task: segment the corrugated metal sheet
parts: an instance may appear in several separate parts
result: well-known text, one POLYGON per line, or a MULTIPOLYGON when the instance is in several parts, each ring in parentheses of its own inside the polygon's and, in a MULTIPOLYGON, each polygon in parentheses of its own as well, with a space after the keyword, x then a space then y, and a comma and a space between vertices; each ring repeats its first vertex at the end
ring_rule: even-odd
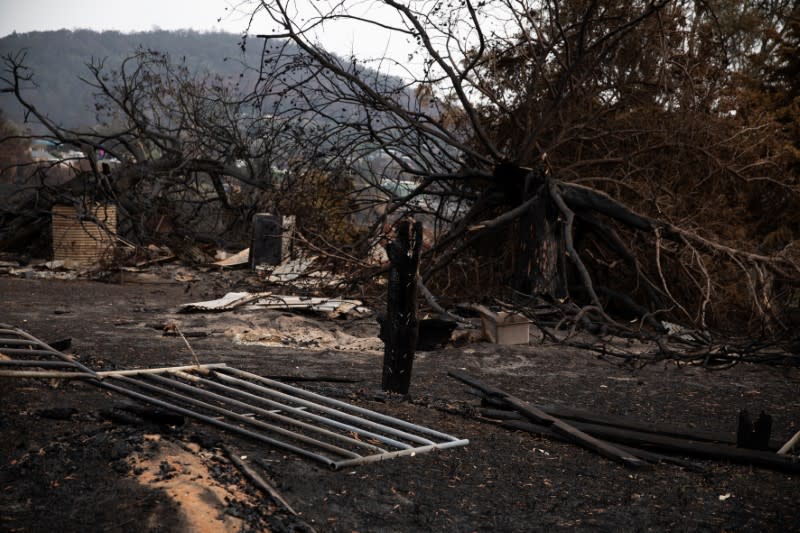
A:
POLYGON ((82 264, 96 264, 111 258, 114 246, 114 235, 117 229, 117 214, 115 205, 99 205, 85 206, 80 213, 74 206, 54 206, 52 210, 52 224, 53 260, 59 260, 70 261, 82 264))

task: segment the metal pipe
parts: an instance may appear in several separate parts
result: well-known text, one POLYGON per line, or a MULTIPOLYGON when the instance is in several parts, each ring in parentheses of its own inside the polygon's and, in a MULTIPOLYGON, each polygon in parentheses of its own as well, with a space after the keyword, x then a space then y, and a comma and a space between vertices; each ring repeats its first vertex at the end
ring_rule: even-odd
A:
POLYGON ((84 365, 72 359, 66 355, 52 348, 33 336, 19 329, 0 323, 0 334, 10 334, 17 335, 32 341, 46 349, 42 350, 23 350, 27 354, 54 355, 88 374, 94 379, 90 382, 107 389, 112 390, 150 404, 157 405, 230 431, 248 436, 266 443, 301 455, 331 466, 333 465, 333 461, 326 457, 292 445, 239 427, 170 403, 97 379, 97 374, 84 365))
POLYGON ((460 440, 450 435, 389 416, 380 413, 331 398, 326 397, 316 393, 299 388, 235 368, 227 367, 225 371, 238 375, 262 382, 274 387, 293 392, 300 396, 313 399, 319 401, 369 417, 374 419, 391 423, 397 426, 427 434, 439 438, 449 440, 460 440))
POLYGON ((20 366, 24 367, 26 366, 46 368, 65 368, 75 366, 70 362, 46 360, 4 360, 0 359, 0 367, 5 366, 20 366))
POLYGON ((347 424, 288 405, 265 398, 231 387, 183 373, 176 374, 184 379, 195 382, 201 383, 231 393, 237 394, 273 407, 341 429, 354 432, 360 435, 376 439, 386 444, 403 449, 409 449, 413 447, 406 443, 389 438, 383 435, 366 430, 360 427, 347 424))
POLYGON ((253 438, 279 448, 287 450, 312 459, 332 467, 336 464, 327 457, 309 451, 290 444, 216 419, 176 405, 107 382, 99 382, 98 380, 97 384, 103 387, 140 400, 144 402, 159 406, 218 427, 253 438))
POLYGON ((12 338, 0 338, 0 345, 13 345, 17 346, 22 345, 39 345, 42 344, 38 341, 33 341, 28 339, 12 338))
MULTIPOLYGON (((184 372, 184 370, 199 370, 198 366, 176 367, 153 369, 111 371, 98 373, 20 329, 0 323, 0 335, 9 334, 21 337, 30 342, 12 340, 7 344, 37 346, 33 349, 7 348, 0 351, 38 355, 56 356, 63 361, 16 361, 8 362, 8 366, 73 367, 77 372, 49 372, 70 377, 81 377, 98 386, 172 411, 320 462, 335 469, 381 461, 397 457, 469 444, 469 440, 456 438, 446 434, 352 405, 220 364, 203 365, 205 371, 211 370, 218 379, 232 383, 241 383, 244 387, 272 395, 352 421, 424 444, 415 448, 403 442, 319 415, 305 411, 305 407, 293 407, 184 372), (216 398, 220 401, 235 404, 265 415, 379 452, 367 457, 315 439, 199 400, 128 377, 130 375, 165 382, 176 388, 187 387, 194 394, 216 398), (319 446, 349 457, 337 462, 325 456, 178 405, 102 380, 106 376, 144 389, 155 390, 184 402, 222 413, 244 423, 282 433, 307 443, 319 446), (275 413, 183 383, 176 378, 163 377, 155 373, 171 373, 182 379, 228 391, 289 412, 339 428, 377 439, 402 449, 389 452, 375 446, 275 413), (418 432, 446 439, 445 443, 435 443, 414 435, 295 397, 226 375, 220 371, 238 374, 316 400, 418 432)), ((39 371, 32 377, 43 377, 47 372, 39 371)))
POLYGON ((103 378, 107 377, 128 376, 132 376, 146 374, 174 373, 179 371, 192 370, 201 370, 223 368, 228 366, 224 363, 214 363, 213 364, 191 365, 171 367, 123 370, 103 371, 96 373, 98 377, 103 378))
POLYGON ((333 469, 336 470, 348 467, 372 463, 376 462, 380 462, 402 456, 413 456, 435 450, 440 450, 460 446, 465 446, 469 444, 469 440, 465 439, 457 439, 445 443, 428 445, 407 450, 401 450, 378 455, 366 456, 359 459, 351 459, 338 461, 333 464, 333 469))
POLYGON ((37 378, 50 379, 54 378, 61 379, 96 379, 95 376, 89 373, 75 371, 75 372, 62 371, 44 370, 37 371, 33 370, 0 370, 0 378, 37 378))
POLYGON ((57 356, 64 360, 70 360, 65 356, 67 355, 60 352, 57 352, 51 349, 37 349, 15 348, 4 348, 0 347, 0 353, 8 355, 42 355, 57 356))
MULTIPOLYGON (((36 342, 43 350, 22 350, 23 354, 38 355, 54 355, 64 361, 70 362, 77 368, 85 372, 96 376, 95 372, 70 356, 52 348, 42 341, 22 330, 5 324, 0 324, 0 334, 12 334, 36 342)), ((7 349, 5 353, 9 353, 7 349)))
POLYGON ((379 452, 385 452, 386 450, 365 442, 361 441, 308 424, 265 409, 202 389, 185 384, 174 379, 171 379, 160 376, 152 376, 148 375, 147 378, 179 389, 223 402, 230 403, 285 423, 295 425, 347 443, 353 445, 362 447, 379 452))
POLYGON ((286 399, 326 413, 335 415, 344 420, 358 423, 370 428, 379 430, 404 439, 424 445, 430 445, 435 443, 431 440, 388 426, 367 420, 363 418, 341 412, 335 409, 314 403, 310 401, 299 398, 254 384, 244 380, 225 375, 215 371, 215 376, 223 381, 235 384, 272 395, 282 399, 286 399))
MULTIPOLYGON (((354 452, 281 428, 227 409, 204 402, 158 386, 146 383, 124 376, 114 376, 114 379, 174 398, 184 402, 216 412, 244 423, 274 432, 300 441, 349 458, 357 458, 361 456, 354 452)), ((255 410, 259 409, 245 404, 249 408, 255 410)))
MULTIPOLYGON (((349 459, 332 462, 332 468, 336 469, 382 461, 402 456, 413 456, 419 453, 424 453, 429 451, 467 445, 470 442, 466 439, 452 439, 447 442, 438 444, 436 443, 424 446, 394 451, 389 451, 381 450, 381 453, 365 456, 356 455, 349 459)), ((195 388, 193 392, 205 392, 223 401, 232 401, 245 407, 260 413, 271 413, 260 408, 206 391, 199 390, 195 388)), ((167 382, 171 385, 181 385, 183 388, 192 389, 192 387, 181 383, 177 383, 172 379, 164 378, 160 376, 147 376, 148 379, 156 379, 160 381, 167 382)), ((246 422, 252 423, 252 420, 242 416, 246 422)), ((214 408, 222 412, 226 411, 221 408, 214 408)), ((201 380, 204 382, 209 380, 201 380)), ((198 402, 202 404, 205 402, 198 402)))
MULTIPOLYGON (((77 379, 96 378, 101 379, 109 377, 140 375, 145 374, 173 373, 178 371, 203 369, 207 370, 228 366, 224 363, 216 363, 218 364, 199 365, 145 369, 117 370, 92 373, 80 372, 32 371, 0 370, 0 377, 15 377, 22 378, 29 377, 46 378, 77 379)), ((71 362, 45 361, 1 361, 0 366, 12 363, 7 366, 75 367, 71 362)))

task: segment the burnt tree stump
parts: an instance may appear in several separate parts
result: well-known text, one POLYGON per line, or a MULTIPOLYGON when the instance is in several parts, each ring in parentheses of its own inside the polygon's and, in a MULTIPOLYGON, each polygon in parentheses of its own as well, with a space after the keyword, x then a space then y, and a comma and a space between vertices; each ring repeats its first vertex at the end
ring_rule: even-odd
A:
POLYGON ((742 448, 747 448, 759 450, 770 450, 769 442, 771 436, 772 422, 772 417, 763 412, 759 416, 754 423, 747 410, 743 410, 739 413, 737 429, 737 447, 742 448))
POLYGON ((396 237, 386 247, 390 263, 388 277, 387 308, 381 334, 385 344, 381 389, 407 395, 410 385, 413 361, 418 335, 417 304, 417 283, 420 253, 422 242, 422 223, 403 221, 398 224, 396 237))
POLYGON ((514 194, 522 203, 534 199, 529 208, 520 218, 517 225, 519 234, 514 249, 514 269, 511 286, 522 293, 546 296, 554 300, 562 299, 568 295, 566 274, 564 226, 560 219, 560 212, 548 191, 548 179, 543 165, 538 165, 533 169, 527 172, 519 168, 504 168, 506 182, 511 182, 514 186, 514 194))

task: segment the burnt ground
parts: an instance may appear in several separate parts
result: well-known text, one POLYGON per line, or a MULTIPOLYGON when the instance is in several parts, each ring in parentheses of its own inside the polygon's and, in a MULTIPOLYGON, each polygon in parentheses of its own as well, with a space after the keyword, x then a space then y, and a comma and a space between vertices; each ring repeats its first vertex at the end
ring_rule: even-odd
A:
MULTIPOLYGON (((720 372, 665 362, 634 370, 614 365, 575 349, 533 342, 530 346, 502 347, 480 342, 417 355, 410 398, 403 399, 380 394, 381 354, 374 350, 351 350, 348 344, 255 346, 235 344, 223 332, 233 325, 278 325, 292 317, 278 311, 233 311, 221 314, 176 315, 176 304, 221 296, 235 285, 234 275, 218 275, 206 282, 200 273, 190 285, 173 281, 110 283, 0 278, 0 322, 16 325, 45 341, 69 338, 80 361, 96 369, 149 367, 191 364, 191 355, 180 337, 163 336, 162 325, 176 319, 184 332, 205 331, 209 336, 189 339, 202 362, 222 362, 263 375, 330 376, 357 379, 355 383, 307 382, 298 385, 471 440, 467 446, 338 471, 189 420, 177 426, 119 414, 129 401, 84 383, 17 379, 0 380, 0 531, 281 531, 302 529, 304 522, 318 531, 773 531, 794 530, 800 522, 800 478, 775 471, 714 461, 696 460, 706 468, 703 474, 664 464, 633 471, 575 446, 504 429, 469 416, 479 400, 446 372, 457 367, 532 403, 565 405, 699 429, 733 431, 739 409, 773 414, 773 437, 785 441, 800 428, 800 372, 796 369, 741 365, 720 372), (234 451, 275 486, 301 516, 295 519, 253 488, 227 460, 221 444, 234 451)), ((341 329, 356 337, 372 337, 378 332, 373 317, 333 321, 307 315, 301 319, 331 333, 341 329)))

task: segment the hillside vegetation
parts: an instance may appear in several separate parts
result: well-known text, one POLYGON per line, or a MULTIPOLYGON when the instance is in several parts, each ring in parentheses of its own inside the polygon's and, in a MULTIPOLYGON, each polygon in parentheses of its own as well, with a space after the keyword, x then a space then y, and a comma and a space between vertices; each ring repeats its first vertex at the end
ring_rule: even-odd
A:
MULTIPOLYGON (((104 59, 110 70, 115 70, 124 58, 130 56, 139 49, 154 50, 169 54, 174 61, 183 62, 192 70, 210 72, 236 82, 243 71, 243 64, 259 64, 261 46, 245 46, 243 51, 241 36, 224 32, 202 33, 194 31, 155 31, 125 34, 116 31, 61 30, 44 32, 16 33, 0 38, 0 57, 24 51, 27 56, 27 64, 32 68, 38 88, 28 94, 33 103, 56 122, 70 129, 91 126, 96 122, 92 90, 80 79, 88 76, 87 64, 93 59, 104 59)), ((11 94, 0 94, 0 107, 8 118, 19 124, 25 121, 23 111, 11 94)))

